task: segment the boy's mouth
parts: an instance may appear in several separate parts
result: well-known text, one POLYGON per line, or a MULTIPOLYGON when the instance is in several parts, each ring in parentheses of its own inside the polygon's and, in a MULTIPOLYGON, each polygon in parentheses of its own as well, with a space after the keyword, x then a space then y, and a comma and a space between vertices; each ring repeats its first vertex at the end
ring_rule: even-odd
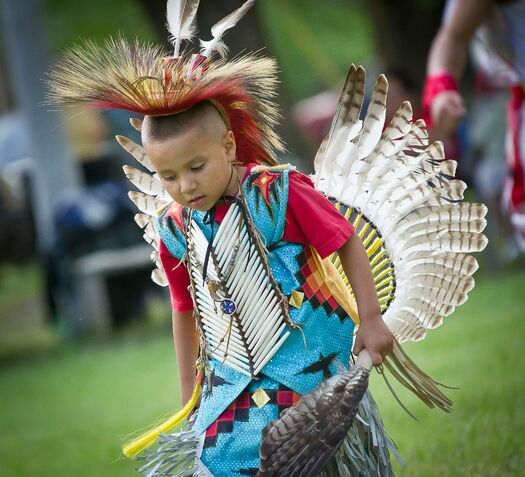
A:
POLYGON ((204 201, 205 197, 206 196, 198 196, 188 201, 188 205, 193 208, 195 208, 204 201))

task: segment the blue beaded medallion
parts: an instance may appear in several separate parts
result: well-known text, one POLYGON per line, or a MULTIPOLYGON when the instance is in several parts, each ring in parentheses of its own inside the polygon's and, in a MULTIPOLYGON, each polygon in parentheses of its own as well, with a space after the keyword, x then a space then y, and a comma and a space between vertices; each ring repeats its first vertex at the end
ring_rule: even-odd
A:
POLYGON ((222 312, 227 315, 232 315, 237 310, 237 306, 235 302, 231 299, 223 299, 220 303, 220 307, 222 312))

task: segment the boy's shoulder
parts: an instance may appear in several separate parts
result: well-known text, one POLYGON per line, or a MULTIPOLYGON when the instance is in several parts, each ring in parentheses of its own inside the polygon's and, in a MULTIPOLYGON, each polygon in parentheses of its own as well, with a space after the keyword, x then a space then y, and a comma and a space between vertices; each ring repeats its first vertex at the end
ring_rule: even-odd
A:
POLYGON ((287 175, 291 178, 290 183, 301 182, 305 182, 313 186, 313 184, 309 176, 300 171, 293 165, 289 163, 271 166, 265 165, 257 165, 251 168, 247 177, 252 181, 259 176, 274 177, 279 177, 283 175, 287 175))
POLYGON ((248 177, 250 183, 263 182, 272 182, 284 175, 287 175, 287 187, 297 190, 298 189, 310 195, 315 188, 315 187, 310 176, 298 170, 294 165, 288 163, 274 166, 259 165, 252 168, 248 177))
POLYGON ((284 191, 288 189, 288 183, 289 173, 296 170, 295 166, 288 164, 272 165, 274 166, 258 164, 250 167, 244 182, 245 191, 249 193, 256 191, 256 197, 262 195, 268 206, 270 204, 269 195, 275 195, 279 196, 284 191))
POLYGON ((157 211, 157 231, 162 242, 173 256, 178 259, 182 259, 186 250, 186 244, 184 234, 184 207, 172 200, 157 211))
POLYGON ((171 218, 182 231, 183 227, 183 219, 184 207, 176 202, 172 201, 167 203, 159 209, 157 211, 157 215, 159 223, 165 222, 171 218))

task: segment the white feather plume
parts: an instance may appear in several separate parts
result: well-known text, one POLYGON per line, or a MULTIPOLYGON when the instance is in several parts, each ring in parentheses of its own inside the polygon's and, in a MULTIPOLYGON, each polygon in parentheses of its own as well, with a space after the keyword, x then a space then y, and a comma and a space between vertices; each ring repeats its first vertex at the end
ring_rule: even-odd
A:
POLYGON ((195 32, 195 17, 199 4, 199 0, 167 0, 167 7, 166 15, 167 21, 167 27, 171 35, 170 40, 174 46, 174 57, 179 56, 181 40, 190 40, 195 32))
POLYGON ((226 44, 222 41, 222 37, 225 33, 228 30, 235 26, 238 22, 252 6, 255 2, 255 0, 247 0, 243 5, 228 15, 212 26, 211 31, 213 38, 208 41, 200 40, 201 48, 201 54, 207 57, 216 51, 223 57, 228 51, 226 44))

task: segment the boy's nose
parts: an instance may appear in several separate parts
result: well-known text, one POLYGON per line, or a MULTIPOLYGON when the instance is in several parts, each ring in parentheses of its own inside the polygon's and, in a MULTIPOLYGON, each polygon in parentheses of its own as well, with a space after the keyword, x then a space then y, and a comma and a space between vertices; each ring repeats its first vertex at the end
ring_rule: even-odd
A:
POLYGON ((188 179, 184 178, 181 181, 181 192, 184 194, 188 193, 192 193, 196 188, 196 184, 194 180, 187 178, 188 179))

